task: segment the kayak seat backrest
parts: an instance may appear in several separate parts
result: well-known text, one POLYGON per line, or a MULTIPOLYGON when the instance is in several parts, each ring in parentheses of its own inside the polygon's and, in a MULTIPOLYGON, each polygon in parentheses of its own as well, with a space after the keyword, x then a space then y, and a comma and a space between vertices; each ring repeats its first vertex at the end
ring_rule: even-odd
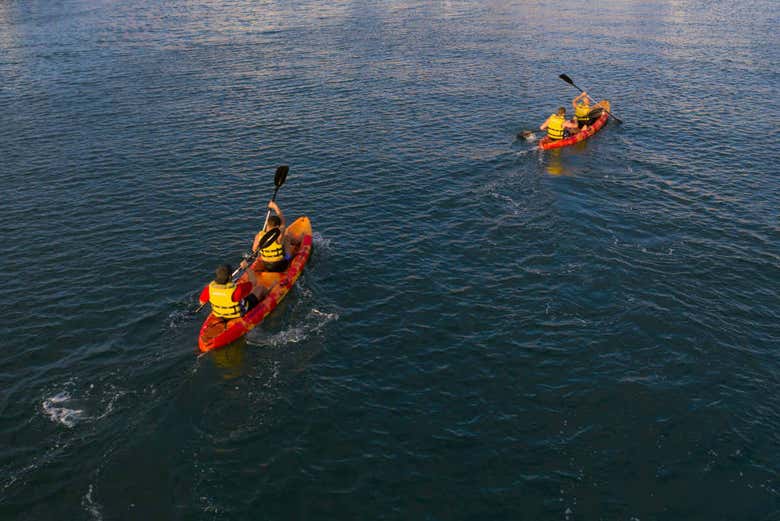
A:
POLYGON ((597 119, 601 116, 603 112, 603 108, 601 107, 596 107, 590 111, 588 115, 591 120, 593 120, 597 119))

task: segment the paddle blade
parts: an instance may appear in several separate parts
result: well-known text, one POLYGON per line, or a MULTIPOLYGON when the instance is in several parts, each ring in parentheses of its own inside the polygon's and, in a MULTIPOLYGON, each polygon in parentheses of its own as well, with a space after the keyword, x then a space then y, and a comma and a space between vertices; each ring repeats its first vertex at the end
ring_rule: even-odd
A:
POLYGON ((572 85, 574 85, 573 81, 571 79, 568 75, 564 74, 560 74, 559 77, 559 78, 568 83, 572 85))
POLYGON ((597 107, 593 109, 588 113, 588 117, 592 120, 598 119, 602 114, 602 112, 605 110, 601 107, 597 107))
POLYGON ((261 239, 259 243, 256 251, 264 249, 268 246, 279 237, 280 233, 279 228, 273 228, 267 232, 261 239))
POLYGON ((275 175, 274 182, 276 188, 281 187, 284 183, 286 179, 289 169, 289 165, 282 165, 277 168, 275 175))

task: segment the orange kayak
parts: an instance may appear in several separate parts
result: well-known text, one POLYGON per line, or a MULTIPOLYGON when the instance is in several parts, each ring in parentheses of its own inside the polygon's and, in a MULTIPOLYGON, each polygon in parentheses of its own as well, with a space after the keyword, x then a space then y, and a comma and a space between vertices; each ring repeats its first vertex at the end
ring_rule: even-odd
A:
POLYGON ((578 133, 563 139, 557 140, 553 140, 546 136, 539 141, 539 147, 545 150, 569 146, 589 138, 605 126, 609 117, 610 103, 606 100, 602 100, 594 106, 594 109, 599 108, 605 108, 606 111, 603 110, 597 120, 590 125, 587 130, 578 132, 578 133))
MULTIPOLYGON (((263 263, 259 257, 250 267, 256 274, 258 282, 270 290, 264 299, 240 318, 225 320, 210 313, 200 329, 199 340, 199 349, 205 352, 225 346, 241 338, 261 322, 285 297, 299 277, 309 259, 312 248, 312 230, 310 220, 305 215, 295 221, 285 230, 285 237, 295 249, 286 271, 277 273, 263 271, 263 263)), ((238 281, 249 280, 245 272, 238 281)))

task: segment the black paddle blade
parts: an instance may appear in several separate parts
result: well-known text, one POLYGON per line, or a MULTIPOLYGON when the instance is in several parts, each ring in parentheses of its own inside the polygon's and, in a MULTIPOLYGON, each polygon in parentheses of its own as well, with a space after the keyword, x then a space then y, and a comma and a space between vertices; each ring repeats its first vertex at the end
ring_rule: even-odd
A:
POLYGON ((602 114, 602 112, 605 110, 601 107, 597 107, 593 109, 588 113, 588 117, 592 120, 598 119, 602 114))
POLYGON ((568 83, 572 85, 574 85, 573 81, 571 79, 568 75, 564 74, 560 74, 559 77, 559 78, 568 83))
POLYGON ((257 250, 261 250, 266 248, 268 246, 279 237, 280 233, 279 228, 274 228, 270 230, 263 236, 258 244, 257 250))
POLYGON ((289 170, 289 165, 282 165, 277 168, 275 175, 274 183, 277 188, 281 187, 285 181, 289 170))

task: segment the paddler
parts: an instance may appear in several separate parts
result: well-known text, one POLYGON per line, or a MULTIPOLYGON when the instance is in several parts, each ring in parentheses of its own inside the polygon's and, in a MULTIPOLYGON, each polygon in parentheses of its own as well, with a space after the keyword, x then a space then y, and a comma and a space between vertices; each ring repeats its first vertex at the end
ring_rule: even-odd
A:
MULTIPOLYGON (((201 305, 210 302, 213 314, 226 320, 241 317, 261 301, 266 291, 265 287, 258 284, 255 272, 251 269, 246 271, 249 281, 236 284, 231 280, 233 269, 229 264, 222 264, 215 269, 215 279, 202 290, 199 299, 201 305)), ((246 261, 242 261, 241 267, 246 268, 246 261)))
POLYGON ((572 101, 572 106, 574 110, 575 117, 574 117, 579 129, 583 131, 586 130, 591 123, 590 111, 591 112, 590 98, 584 90, 580 95, 576 96, 572 101))
POLYGON ((566 109, 563 107, 559 107, 556 113, 549 116, 545 122, 540 126, 540 130, 547 130, 547 135, 550 139, 555 140, 563 139, 566 135, 567 131, 571 131, 572 135, 578 131, 578 126, 576 122, 566 120, 566 109))
POLYGON ((271 200, 268 204, 268 208, 273 211, 276 215, 269 215, 266 227, 255 236, 252 249, 256 251, 261 240, 266 233, 274 228, 278 228, 280 233, 276 239, 269 245, 260 251, 260 256, 264 266, 265 271, 274 272, 282 272, 287 268, 289 257, 286 253, 285 248, 284 234, 285 230, 285 219, 281 210, 275 201, 271 200))

